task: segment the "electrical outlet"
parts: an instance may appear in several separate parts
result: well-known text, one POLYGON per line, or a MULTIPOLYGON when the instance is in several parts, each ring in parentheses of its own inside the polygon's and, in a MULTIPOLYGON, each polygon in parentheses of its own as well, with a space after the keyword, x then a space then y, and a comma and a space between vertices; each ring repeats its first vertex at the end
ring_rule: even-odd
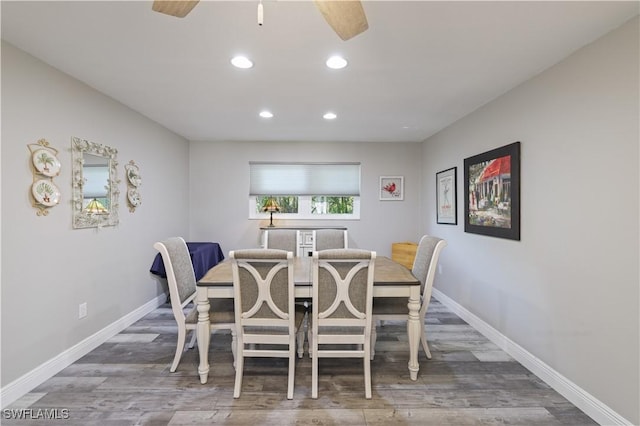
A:
POLYGON ((442 266, 440 263, 438 266, 438 272, 441 276, 442 274, 442 266))
POLYGON ((79 304, 78 318, 81 319, 87 316, 87 304, 86 302, 79 304))

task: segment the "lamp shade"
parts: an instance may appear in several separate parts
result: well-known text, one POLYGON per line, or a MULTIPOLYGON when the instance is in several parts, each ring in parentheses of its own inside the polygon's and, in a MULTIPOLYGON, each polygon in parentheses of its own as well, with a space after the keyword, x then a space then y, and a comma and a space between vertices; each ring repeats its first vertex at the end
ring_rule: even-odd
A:
POLYGON ((267 212, 279 212, 280 208, 277 202, 274 198, 269 198, 264 204, 262 208, 262 211, 267 212))
POLYGON ((108 212, 104 205, 99 201, 95 198, 89 202, 85 208, 85 211, 89 213, 96 214, 101 214, 106 213, 108 212))

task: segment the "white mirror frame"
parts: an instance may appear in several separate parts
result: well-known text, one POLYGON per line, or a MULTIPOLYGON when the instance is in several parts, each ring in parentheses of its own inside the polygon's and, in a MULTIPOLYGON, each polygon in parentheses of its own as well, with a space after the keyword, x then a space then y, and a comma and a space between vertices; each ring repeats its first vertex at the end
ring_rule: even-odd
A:
POLYGON ((118 212, 119 208, 119 190, 118 185, 120 181, 117 177, 117 149, 75 137, 72 137, 72 178, 73 194, 72 199, 73 225, 73 229, 109 226, 114 226, 118 224, 119 220, 118 212), (107 189, 110 202, 110 208, 108 213, 99 214, 86 212, 83 208, 83 187, 86 180, 83 175, 84 153, 105 158, 109 160, 109 177, 107 189))

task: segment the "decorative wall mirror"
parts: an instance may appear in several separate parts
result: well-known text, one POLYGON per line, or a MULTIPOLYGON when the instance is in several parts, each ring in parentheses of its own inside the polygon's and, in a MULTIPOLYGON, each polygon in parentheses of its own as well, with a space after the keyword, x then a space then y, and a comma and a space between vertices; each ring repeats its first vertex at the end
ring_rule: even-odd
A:
POLYGON ((73 196, 72 200, 73 206, 73 228, 83 228, 109 226, 114 226, 118 224, 118 198, 119 194, 117 172, 117 150, 107 146, 78 138, 72 136, 72 172, 73 196))

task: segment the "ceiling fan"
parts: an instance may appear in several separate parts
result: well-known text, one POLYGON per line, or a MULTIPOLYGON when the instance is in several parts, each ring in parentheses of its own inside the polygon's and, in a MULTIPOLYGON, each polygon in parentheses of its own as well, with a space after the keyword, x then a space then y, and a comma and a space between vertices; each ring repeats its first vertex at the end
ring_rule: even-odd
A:
MULTIPOLYGON (((368 29, 368 23, 360 0, 314 0, 314 2, 324 17, 327 22, 342 40, 347 40, 363 32, 368 29)), ((198 4, 199 0, 154 0, 152 10, 158 12, 177 17, 184 17, 198 4)))

